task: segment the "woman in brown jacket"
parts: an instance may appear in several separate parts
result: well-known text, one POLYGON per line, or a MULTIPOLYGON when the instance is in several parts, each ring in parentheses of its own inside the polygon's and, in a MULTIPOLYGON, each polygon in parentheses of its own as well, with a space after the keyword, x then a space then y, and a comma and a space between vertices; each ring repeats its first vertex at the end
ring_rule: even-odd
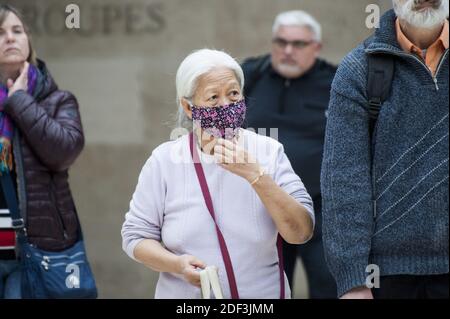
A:
MULTIPOLYGON (((80 153, 84 145, 84 138, 77 101, 71 93, 59 90, 44 63, 36 58, 31 42, 30 34, 19 12, 11 6, 0 4, 0 174, 11 174, 16 187, 19 207, 29 242, 44 250, 59 251, 72 246, 77 240, 79 225, 76 211, 68 183, 68 169, 80 153)), ((0 186, 0 250, 0 298, 20 298, 20 274, 15 252, 15 233, 12 225, 20 227, 22 220, 11 220, 2 187, 0 186)))

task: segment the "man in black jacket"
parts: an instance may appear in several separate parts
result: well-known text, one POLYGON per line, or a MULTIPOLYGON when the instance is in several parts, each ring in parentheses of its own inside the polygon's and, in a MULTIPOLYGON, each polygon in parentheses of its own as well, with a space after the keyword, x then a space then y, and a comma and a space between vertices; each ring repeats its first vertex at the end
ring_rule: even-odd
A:
POLYGON ((321 48, 321 27, 313 17, 302 11, 289 11, 278 15, 273 26, 271 54, 246 60, 242 65, 247 83, 244 90, 247 104, 247 127, 255 129, 260 134, 266 134, 277 139, 282 143, 295 171, 301 178, 314 201, 316 220, 314 236, 307 244, 300 246, 284 243, 285 270, 292 288, 297 254, 301 256, 306 272, 309 284, 309 297, 316 299, 337 297, 335 283, 327 268, 323 252, 321 228, 321 209, 320 176, 327 108, 329 101, 329 94, 336 67, 318 58, 321 48), (278 134, 273 135, 275 128, 278 134))

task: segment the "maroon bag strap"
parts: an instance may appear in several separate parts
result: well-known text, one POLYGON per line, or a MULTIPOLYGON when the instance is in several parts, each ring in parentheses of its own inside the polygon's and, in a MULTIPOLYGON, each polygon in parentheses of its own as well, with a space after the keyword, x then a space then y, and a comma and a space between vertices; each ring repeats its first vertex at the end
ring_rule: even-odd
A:
MULTIPOLYGON (((189 142, 191 155, 199 182, 207 208, 215 224, 217 235, 222 256, 225 266, 229 283, 232 299, 239 299, 239 295, 231 259, 228 250, 225 240, 219 227, 216 221, 213 205, 209 190, 203 169, 198 155, 197 150, 194 146, 194 136, 192 131, 189 136, 189 142)), ((280 284, 280 299, 285 299, 285 290, 284 267, 284 263, 282 249, 282 239, 280 235, 278 235, 277 246, 279 262, 280 284)))
POLYGON ((283 247, 283 240, 280 234, 278 234, 277 242, 277 246, 279 262, 279 266, 280 286, 280 299, 285 299, 285 285, 284 270, 284 266, 283 247))
POLYGON ((238 291, 235 277, 230 256, 226 245, 225 240, 220 230, 216 221, 213 205, 209 190, 202 166, 199 160, 198 154, 196 149, 193 144, 194 137, 192 132, 189 137, 190 141, 190 148, 191 154, 194 164, 195 169, 200 185, 206 205, 215 224, 217 234, 222 255, 226 270, 230 288, 231 294, 232 299, 239 299, 239 295, 238 291))

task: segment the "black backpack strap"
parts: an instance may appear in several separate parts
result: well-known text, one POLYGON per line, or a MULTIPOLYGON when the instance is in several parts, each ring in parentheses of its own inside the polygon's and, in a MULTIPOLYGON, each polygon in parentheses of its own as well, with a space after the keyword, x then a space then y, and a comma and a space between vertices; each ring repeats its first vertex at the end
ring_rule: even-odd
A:
POLYGON ((382 105, 389 96, 393 78, 394 70, 394 57, 386 54, 368 54, 368 69, 367 92, 368 107, 370 120, 369 126, 371 135, 373 134, 375 127, 382 105))

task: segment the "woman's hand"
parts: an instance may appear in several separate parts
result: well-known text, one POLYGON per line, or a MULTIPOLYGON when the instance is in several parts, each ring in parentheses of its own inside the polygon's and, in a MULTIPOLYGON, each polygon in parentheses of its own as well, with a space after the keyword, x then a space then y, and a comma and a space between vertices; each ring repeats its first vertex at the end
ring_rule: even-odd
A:
POLYGON ((217 143, 214 148, 214 155, 219 165, 225 169, 245 179, 250 183, 256 179, 260 174, 260 166, 255 158, 244 149, 237 144, 236 142, 232 142, 224 139, 219 139, 217 143))
POLYGON ((197 287, 201 287, 200 279, 200 275, 196 268, 204 269, 206 266, 206 264, 197 258, 193 256, 189 255, 183 255, 178 257, 178 266, 179 270, 178 273, 180 273, 186 281, 193 285, 197 287))
POLYGON ((225 169, 247 180, 253 187, 270 215, 275 223, 278 231, 286 242, 293 244, 301 244, 306 242, 312 237, 313 231, 313 221, 306 208, 284 190, 274 181, 270 175, 264 175, 256 159, 235 142, 231 142, 220 138, 214 148, 214 155, 219 165, 225 169))
POLYGON ((7 86, 9 91, 8 93, 8 97, 9 97, 19 90, 22 90, 27 91, 28 89, 28 75, 29 63, 25 61, 24 65, 21 70, 20 73, 19 77, 17 78, 15 82, 11 79, 7 79, 7 86))

